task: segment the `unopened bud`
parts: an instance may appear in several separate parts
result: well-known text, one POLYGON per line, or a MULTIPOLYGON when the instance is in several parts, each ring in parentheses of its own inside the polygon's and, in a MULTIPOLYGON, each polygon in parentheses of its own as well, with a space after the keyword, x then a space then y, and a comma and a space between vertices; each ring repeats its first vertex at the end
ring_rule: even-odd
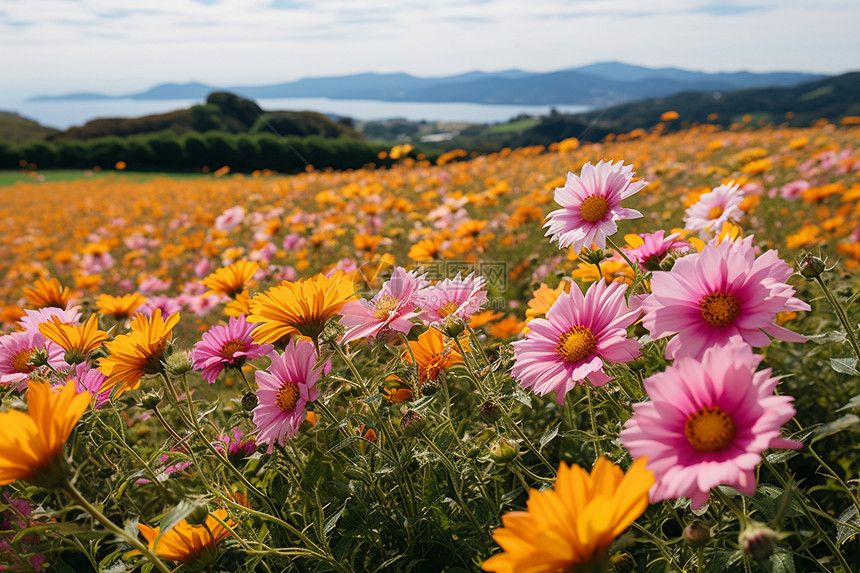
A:
POLYGON ((38 367, 45 366, 49 364, 49 357, 48 353, 46 349, 40 348, 32 351, 30 355, 30 363, 34 366, 38 367))
POLYGON ((437 392, 438 388, 438 382, 435 380, 427 379, 420 385, 419 390, 422 396, 432 396, 437 392))
POLYGON ((165 366, 168 373, 177 376, 184 374, 193 370, 193 364, 189 353, 185 352, 176 352, 167 358, 165 362, 165 366))
POLYGON ((612 256, 611 253, 601 249, 591 249, 585 246, 579 256, 584 261, 591 264, 598 264, 602 261, 612 256))
POLYGON ((143 409, 148 410, 153 410, 159 404, 161 400, 161 396, 156 392, 146 392, 141 399, 140 405, 143 409))
POLYGON ((423 429, 426 424, 426 419, 419 413, 413 410, 408 410, 403 416, 400 421, 400 427, 404 434, 408 436, 417 436, 423 429))
POLYGON ((514 442, 505 438, 501 438, 492 445, 490 452, 490 458, 495 462, 501 464, 509 463, 519 455, 519 446, 514 442))
POLYGON ((697 546, 706 546, 709 542, 711 538, 711 532, 709 528, 704 525, 701 521, 695 520, 686 527, 683 534, 686 541, 692 545, 697 546))
POLYGON ((744 553, 760 563, 766 561, 773 553, 776 547, 778 535, 771 529, 761 524, 752 524, 742 531, 739 537, 739 544, 744 553))
POLYGON ((449 315, 441 324, 441 329, 444 334, 451 338, 456 338, 465 331, 465 322, 457 316, 449 315))
POLYGON ((249 393, 244 394, 241 401, 242 406, 245 411, 250 411, 254 410, 257 406, 259 402, 258 398, 256 394, 252 392, 247 392, 249 393))
POLYGON ((807 253, 802 256, 798 262, 799 271, 802 276, 810 280, 820 277, 822 273, 826 271, 826 266, 825 261, 811 254, 807 253))

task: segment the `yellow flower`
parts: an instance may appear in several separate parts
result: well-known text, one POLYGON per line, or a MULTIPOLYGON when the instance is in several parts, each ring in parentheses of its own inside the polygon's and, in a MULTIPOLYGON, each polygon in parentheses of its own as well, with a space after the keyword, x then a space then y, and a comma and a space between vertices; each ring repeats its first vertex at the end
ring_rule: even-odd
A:
POLYGON ((546 284, 542 283, 538 289, 533 292, 532 298, 528 303, 528 309, 526 311, 527 323, 534 319, 544 317, 548 311, 560 296, 562 292, 569 292, 571 287, 572 281, 563 279, 555 289, 549 288, 546 284))
POLYGON ((251 333, 257 343, 272 343, 285 336, 304 335, 316 340, 325 327, 326 321, 340 311, 344 303, 355 298, 354 283, 354 273, 345 273, 337 271, 330 277, 321 274, 295 282, 286 281, 259 294, 251 300, 251 314, 247 320, 252 323, 262 323, 251 333))
POLYGON ((147 541, 149 550, 155 552, 157 556, 170 560, 180 562, 192 569, 201 569, 212 563, 217 556, 217 548, 219 544, 231 535, 230 531, 221 524, 219 520, 227 524, 230 528, 234 528, 237 524, 233 519, 228 519, 226 510, 220 509, 206 517, 204 525, 191 525, 184 519, 159 537, 160 527, 152 527, 138 523, 138 528, 140 532, 147 541))
POLYGON ((427 239, 419 242, 411 247, 408 256, 411 259, 418 262, 427 262, 432 261, 439 256, 440 244, 438 241, 431 239, 427 239))
POLYGON ((419 336, 417 342, 408 342, 409 348, 403 353, 403 360, 410 363, 414 360, 417 365, 419 378, 418 383, 419 387, 429 380, 436 381, 441 372, 455 364, 463 362, 462 355, 450 345, 445 345, 443 334, 434 328, 430 328, 419 336))
POLYGON ((247 290, 236 295, 236 297, 225 305, 224 311, 226 315, 234 317, 247 316, 251 314, 250 305, 251 298, 247 290))
POLYGON ((88 392, 77 393, 74 381, 68 381, 59 393, 53 392, 48 382, 30 381, 28 391, 28 413, 12 410, 0 414, 0 427, 4 428, 0 436, 0 486, 22 479, 43 487, 55 487, 61 484, 63 464, 61 460, 63 447, 73 428, 90 403, 91 396, 88 392))
POLYGON ((495 530, 492 535, 504 552, 490 558, 482 564, 483 570, 504 573, 524 571, 533 573, 571 571, 582 565, 599 564, 607 559, 606 552, 611 542, 641 515, 648 506, 648 492, 654 481, 653 473, 645 468, 646 458, 635 460, 626 474, 615 463, 601 457, 595 464, 590 475, 577 465, 569 466, 561 462, 554 489, 541 492, 531 489, 526 511, 511 512, 503 516, 503 527, 495 530))
POLYGON ((66 309, 71 298, 71 295, 68 287, 63 287, 55 277, 49 280, 41 278, 35 282, 33 286, 24 289, 24 293, 27 300, 34 308, 56 307, 66 309))
POLYGON ((108 333, 98 329, 98 318, 97 314, 92 314, 84 324, 79 326, 62 323, 58 316, 53 316, 50 321, 39 325, 39 329, 42 335, 56 343, 66 351, 66 356, 72 358, 71 362, 78 363, 83 362, 89 354, 101 346, 109 337, 108 333))
POLYGON ((256 262, 250 262, 246 260, 240 260, 226 267, 222 267, 202 280, 201 283, 210 289, 206 294, 222 294, 234 298, 240 293, 243 292, 247 284, 260 268, 256 262))
POLYGON ((117 320, 124 320, 130 317, 133 312, 139 307, 146 302, 147 299, 139 293, 133 293, 118 297, 106 294, 102 294, 95 300, 99 314, 112 316, 117 320))
POLYGON ((150 318, 138 313, 132 322, 130 333, 118 336, 113 340, 105 343, 105 348, 110 352, 109 356, 100 361, 99 370, 108 377, 101 390, 118 386, 117 397, 124 392, 138 387, 142 376, 149 374, 156 374, 162 371, 161 361, 173 329, 180 319, 179 313, 173 313, 163 322, 160 309, 156 309, 150 318))

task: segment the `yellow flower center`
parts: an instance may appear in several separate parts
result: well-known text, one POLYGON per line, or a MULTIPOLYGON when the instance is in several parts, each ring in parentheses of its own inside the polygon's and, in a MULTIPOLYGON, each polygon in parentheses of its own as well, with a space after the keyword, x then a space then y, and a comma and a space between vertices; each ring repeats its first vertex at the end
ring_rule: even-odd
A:
POLYGON ((598 195, 592 195, 585 199, 580 206, 580 214, 584 220, 590 223, 594 223, 603 219, 609 210, 609 202, 605 197, 598 195))
POLYGON ((34 365, 30 364, 32 349, 24 349, 15 354, 12 360, 12 366, 16 372, 29 374, 31 372, 35 369, 34 365))
POLYGON ((297 384, 293 382, 285 382, 277 393, 275 405, 282 410, 286 412, 293 412, 295 409, 300 397, 300 393, 297 384))
POLYGON ((386 319, 389 317, 389 313, 396 308, 400 300, 389 295, 383 295, 375 304, 375 310, 373 314, 373 317, 378 320, 386 319))
POLYGON ((688 441, 697 451, 706 452, 720 450, 728 446, 734 438, 736 433, 736 428, 730 416, 718 407, 709 408, 703 407, 688 418, 685 424, 685 435, 688 441))
POLYGON ((715 206, 710 209, 707 216, 708 220, 714 220, 719 218, 724 212, 724 208, 720 206, 715 206))
POLYGON ((459 307, 456 303, 452 301, 447 303, 438 309, 437 312, 440 316, 440 317, 445 318, 450 315, 454 313, 459 307))
POLYGON ((702 315, 706 322, 715 327, 723 327, 733 323, 739 314, 739 305, 737 300, 732 294, 719 292, 706 295, 699 303, 702 315))
POLYGON ((234 357, 234 353, 240 351, 245 351, 245 346, 243 342, 238 340, 231 340, 222 345, 220 356, 224 359, 231 359, 234 357))
POLYGON ((562 334, 556 347, 556 351, 563 357, 565 362, 571 364, 579 362, 583 360, 593 352, 597 346, 598 340, 587 326, 574 326, 562 334))
POLYGON ((445 368, 446 360, 446 356, 443 354, 437 354, 423 367, 419 369, 419 379, 422 381, 428 380, 436 381, 441 373, 445 368))

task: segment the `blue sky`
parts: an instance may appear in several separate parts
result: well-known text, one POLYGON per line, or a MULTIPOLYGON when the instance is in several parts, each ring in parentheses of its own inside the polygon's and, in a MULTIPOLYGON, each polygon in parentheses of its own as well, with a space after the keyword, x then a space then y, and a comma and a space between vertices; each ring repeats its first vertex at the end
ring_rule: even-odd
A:
POLYGON ((305 77, 366 72, 406 72, 421 76, 444 75, 480 69, 489 71, 514 68, 536 71, 552 71, 611 59, 653 67, 672 66, 708 71, 767 71, 784 70, 835 73, 860 69, 859 1, 843 0, 796 1, 792 0, 433 0, 373 0, 119 0, 0 0, 0 99, 84 91, 128 94, 165 81, 185 82, 195 80, 214 85, 267 84, 305 77))

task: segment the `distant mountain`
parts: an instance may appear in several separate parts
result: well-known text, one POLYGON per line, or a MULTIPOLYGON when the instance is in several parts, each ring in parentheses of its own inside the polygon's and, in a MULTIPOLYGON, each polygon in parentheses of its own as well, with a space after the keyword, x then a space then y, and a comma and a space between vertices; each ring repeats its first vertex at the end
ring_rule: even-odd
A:
POLYGON ((14 112, 0 111, 0 142, 15 143, 22 143, 34 140, 42 139, 58 132, 58 130, 49 127, 43 126, 37 122, 21 116, 14 112))
POLYGON ((223 90, 254 99, 317 97, 336 99, 365 99, 387 101, 433 102, 465 102, 489 104, 524 104, 537 105, 574 104, 604 106, 651 97, 665 96, 684 91, 731 91, 748 87, 790 86, 827 77, 822 75, 787 72, 759 74, 747 72, 709 73, 671 68, 650 68, 615 62, 604 62, 573 69, 547 73, 537 73, 514 69, 497 72, 471 72, 451 76, 424 78, 402 73, 381 74, 369 73, 313 78, 262 86, 217 87, 195 82, 183 84, 161 84, 143 92, 118 96, 98 94, 72 94, 61 96, 40 96, 30 99, 37 101, 79 100, 88 99, 204 99, 209 92, 223 90))

